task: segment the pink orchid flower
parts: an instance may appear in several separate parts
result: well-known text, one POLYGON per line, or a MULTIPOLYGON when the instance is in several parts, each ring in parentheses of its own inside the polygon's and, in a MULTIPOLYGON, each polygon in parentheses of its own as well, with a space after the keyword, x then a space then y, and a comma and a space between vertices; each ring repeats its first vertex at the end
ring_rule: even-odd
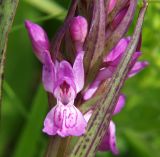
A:
MULTIPOLYGON (((78 51, 74 62, 73 66, 68 62, 64 60, 60 62, 56 60, 55 63, 52 60, 50 54, 50 43, 48 38, 44 30, 39 26, 27 20, 25 23, 26 28, 30 37, 35 54, 40 61, 43 65, 42 76, 42 80, 44 87, 46 91, 52 93, 57 100, 57 104, 50 110, 46 117, 44 121, 44 126, 43 131, 49 135, 53 135, 57 134, 63 137, 68 136, 79 136, 85 133, 85 130, 87 123, 82 114, 74 105, 74 101, 76 96, 82 89, 84 85, 84 70, 83 63, 84 51, 78 51)), ((83 39, 83 41, 85 37, 85 33, 83 39)))
MULTIPOLYGON (((118 65, 119 64, 122 57, 130 41, 130 37, 126 37, 128 38, 122 38, 118 43, 111 51, 111 52, 104 57, 104 67, 102 67, 99 71, 98 75, 97 76, 93 82, 94 83, 91 83, 89 87, 84 94, 84 100, 87 100, 91 98, 94 94, 98 88, 101 83, 105 80, 107 79, 111 79, 118 65)), ((137 51, 136 51, 132 57, 132 59, 130 67, 131 68, 128 74, 128 77, 131 77, 135 75, 142 70, 148 65, 148 62, 146 61, 137 61, 141 54, 141 52, 137 51)))

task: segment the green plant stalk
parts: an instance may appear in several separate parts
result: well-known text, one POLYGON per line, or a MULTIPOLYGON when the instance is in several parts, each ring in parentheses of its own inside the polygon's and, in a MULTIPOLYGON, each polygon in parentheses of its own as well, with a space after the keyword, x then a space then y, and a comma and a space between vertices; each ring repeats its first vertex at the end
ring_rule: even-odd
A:
POLYGON ((86 134, 78 139, 78 141, 72 152, 69 157, 94 157, 98 148, 99 144, 101 141, 109 125, 112 113, 115 107, 115 104, 117 100, 120 90, 123 85, 129 69, 128 66, 130 63, 131 58, 134 52, 135 52, 136 46, 138 42, 142 27, 144 16, 147 8, 147 4, 145 3, 144 7, 141 9, 136 28, 135 29, 132 39, 125 52, 125 54, 116 71, 112 79, 110 85, 109 83, 108 91, 100 103, 101 104, 99 108, 97 108, 90 120, 88 125, 86 134))
POLYGON ((0 0, 0 107, 1 109, 2 93, 2 87, 3 77, 5 61, 6 51, 7 43, 8 39, 8 35, 10 31, 13 21, 16 11, 16 10, 19 0, 0 0))

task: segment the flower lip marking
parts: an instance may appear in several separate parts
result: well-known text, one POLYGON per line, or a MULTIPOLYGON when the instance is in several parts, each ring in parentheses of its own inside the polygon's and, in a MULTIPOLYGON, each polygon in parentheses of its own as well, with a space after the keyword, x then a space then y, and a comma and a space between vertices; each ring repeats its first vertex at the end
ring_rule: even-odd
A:
POLYGON ((77 122, 77 116, 78 116, 77 112, 74 107, 73 107, 72 111, 71 109, 69 106, 69 111, 70 111, 67 116, 67 112, 68 111, 64 110, 65 117, 66 115, 65 122, 65 127, 68 128, 74 128, 76 126, 77 122), (73 110, 74 108, 74 112, 73 110))
POLYGON ((64 92, 62 93, 67 95, 69 91, 70 85, 69 87, 69 83, 68 85, 66 81, 65 81, 60 85, 61 91, 64 92))

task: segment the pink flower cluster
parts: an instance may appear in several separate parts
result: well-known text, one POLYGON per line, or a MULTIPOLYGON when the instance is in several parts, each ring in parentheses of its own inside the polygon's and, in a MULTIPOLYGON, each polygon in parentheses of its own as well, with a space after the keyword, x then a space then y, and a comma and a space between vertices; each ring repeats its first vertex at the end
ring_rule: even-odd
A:
MULTIPOLYGON (((42 74, 42 80, 44 87, 46 91, 52 93, 57 100, 57 105, 51 109, 52 110, 48 113, 44 122, 44 127, 43 131, 49 135, 53 135, 57 134, 63 137, 68 136, 74 135, 75 136, 79 136, 85 133, 85 130, 87 123, 82 114, 74 105, 74 100, 76 96, 82 89, 84 85, 84 70, 83 63, 84 51, 78 51, 74 62, 73 66, 68 62, 64 60, 60 62, 57 60, 54 62, 52 61, 50 53, 50 43, 46 34, 44 30, 39 26, 29 21, 26 21, 25 24, 32 42, 33 47, 35 54, 40 61, 43 65, 42 74)), ((73 35, 78 36, 75 28, 73 35)), ((86 34, 85 32, 82 37, 85 38, 86 34)), ((82 43, 85 39, 80 38, 82 43)), ((76 40, 80 40, 77 37, 76 40)), ((84 20, 84 18, 79 18, 84 20)), ((87 21, 85 24, 87 25, 87 21)))
MULTIPOLYGON (((50 43, 47 35, 43 29, 38 25, 27 20, 25 24, 27 30, 32 43, 33 49, 35 54, 43 66, 42 73, 42 80, 44 87, 46 91, 51 93, 56 99, 57 103, 49 112, 46 117, 44 121, 44 126, 43 131, 49 135, 54 135, 58 134, 62 137, 71 136, 80 136, 84 134, 88 122, 91 116, 94 111, 90 110, 84 115, 75 107, 74 102, 76 97, 79 92, 83 89, 85 80, 84 71, 83 61, 85 53, 83 49, 83 45, 88 31, 88 26, 87 22, 85 18, 81 16, 77 16, 72 19, 70 23, 69 28, 70 35, 75 47, 76 51, 76 56, 73 65, 72 65, 66 60, 59 61, 55 58, 54 63, 51 57, 50 48, 50 43)), ((102 66, 97 76, 93 82, 89 85, 88 89, 84 93, 82 98, 86 101, 93 97, 93 96, 103 81, 111 79, 116 69, 119 64, 130 41, 130 37, 126 37, 121 39, 116 46, 112 49, 108 55, 104 57, 102 66)), ((104 151, 111 150, 114 154, 118 154, 118 150, 116 146, 115 125, 113 121, 111 121, 108 129, 99 147, 99 151, 104 151)), ((145 61, 137 61, 141 54, 141 51, 136 51, 132 57, 128 78, 133 76, 145 68, 149 64, 145 61)), ((125 96, 121 93, 117 102, 115 110, 113 114, 114 115, 120 112, 123 107, 125 103, 125 96)), ((126 11, 127 10, 122 10, 115 18, 115 19, 112 23, 112 27, 116 27, 118 24, 120 19, 122 19, 126 11)), ((116 0, 110 0, 108 14, 112 11, 116 4, 116 0)))

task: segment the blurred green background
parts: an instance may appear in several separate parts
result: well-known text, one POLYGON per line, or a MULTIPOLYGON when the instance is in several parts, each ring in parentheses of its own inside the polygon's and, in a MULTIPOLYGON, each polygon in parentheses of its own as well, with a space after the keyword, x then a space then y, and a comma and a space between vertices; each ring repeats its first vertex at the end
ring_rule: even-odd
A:
MULTIPOLYGON (((45 151, 47 145, 48 137, 42 133, 43 120, 47 112, 47 96, 41 84, 41 66, 32 52, 31 44, 24 26, 24 20, 27 19, 42 25, 49 35, 50 39, 62 23, 70 1, 56 0, 58 1, 48 0, 20 0, 18 8, 12 29, 9 35, 9 39, 7 51, 7 55, 5 71, 5 78, 3 88, 4 92, 3 95, 2 114, 0 136, 0 157, 42 157, 45 151)), ((143 40, 142 49, 143 55, 141 59, 149 61, 150 65, 146 69, 136 76, 126 81, 123 91, 127 96, 127 100, 126 105, 122 112, 114 117, 114 121, 117 125, 117 135, 118 147, 120 151, 120 156, 126 157, 130 156, 143 157, 160 157, 160 106, 159 102, 160 96, 160 30, 160 3, 153 3, 149 5, 143 28, 143 40)), ((108 157, 113 155, 110 153, 101 153, 97 153, 97 157, 108 157)))

